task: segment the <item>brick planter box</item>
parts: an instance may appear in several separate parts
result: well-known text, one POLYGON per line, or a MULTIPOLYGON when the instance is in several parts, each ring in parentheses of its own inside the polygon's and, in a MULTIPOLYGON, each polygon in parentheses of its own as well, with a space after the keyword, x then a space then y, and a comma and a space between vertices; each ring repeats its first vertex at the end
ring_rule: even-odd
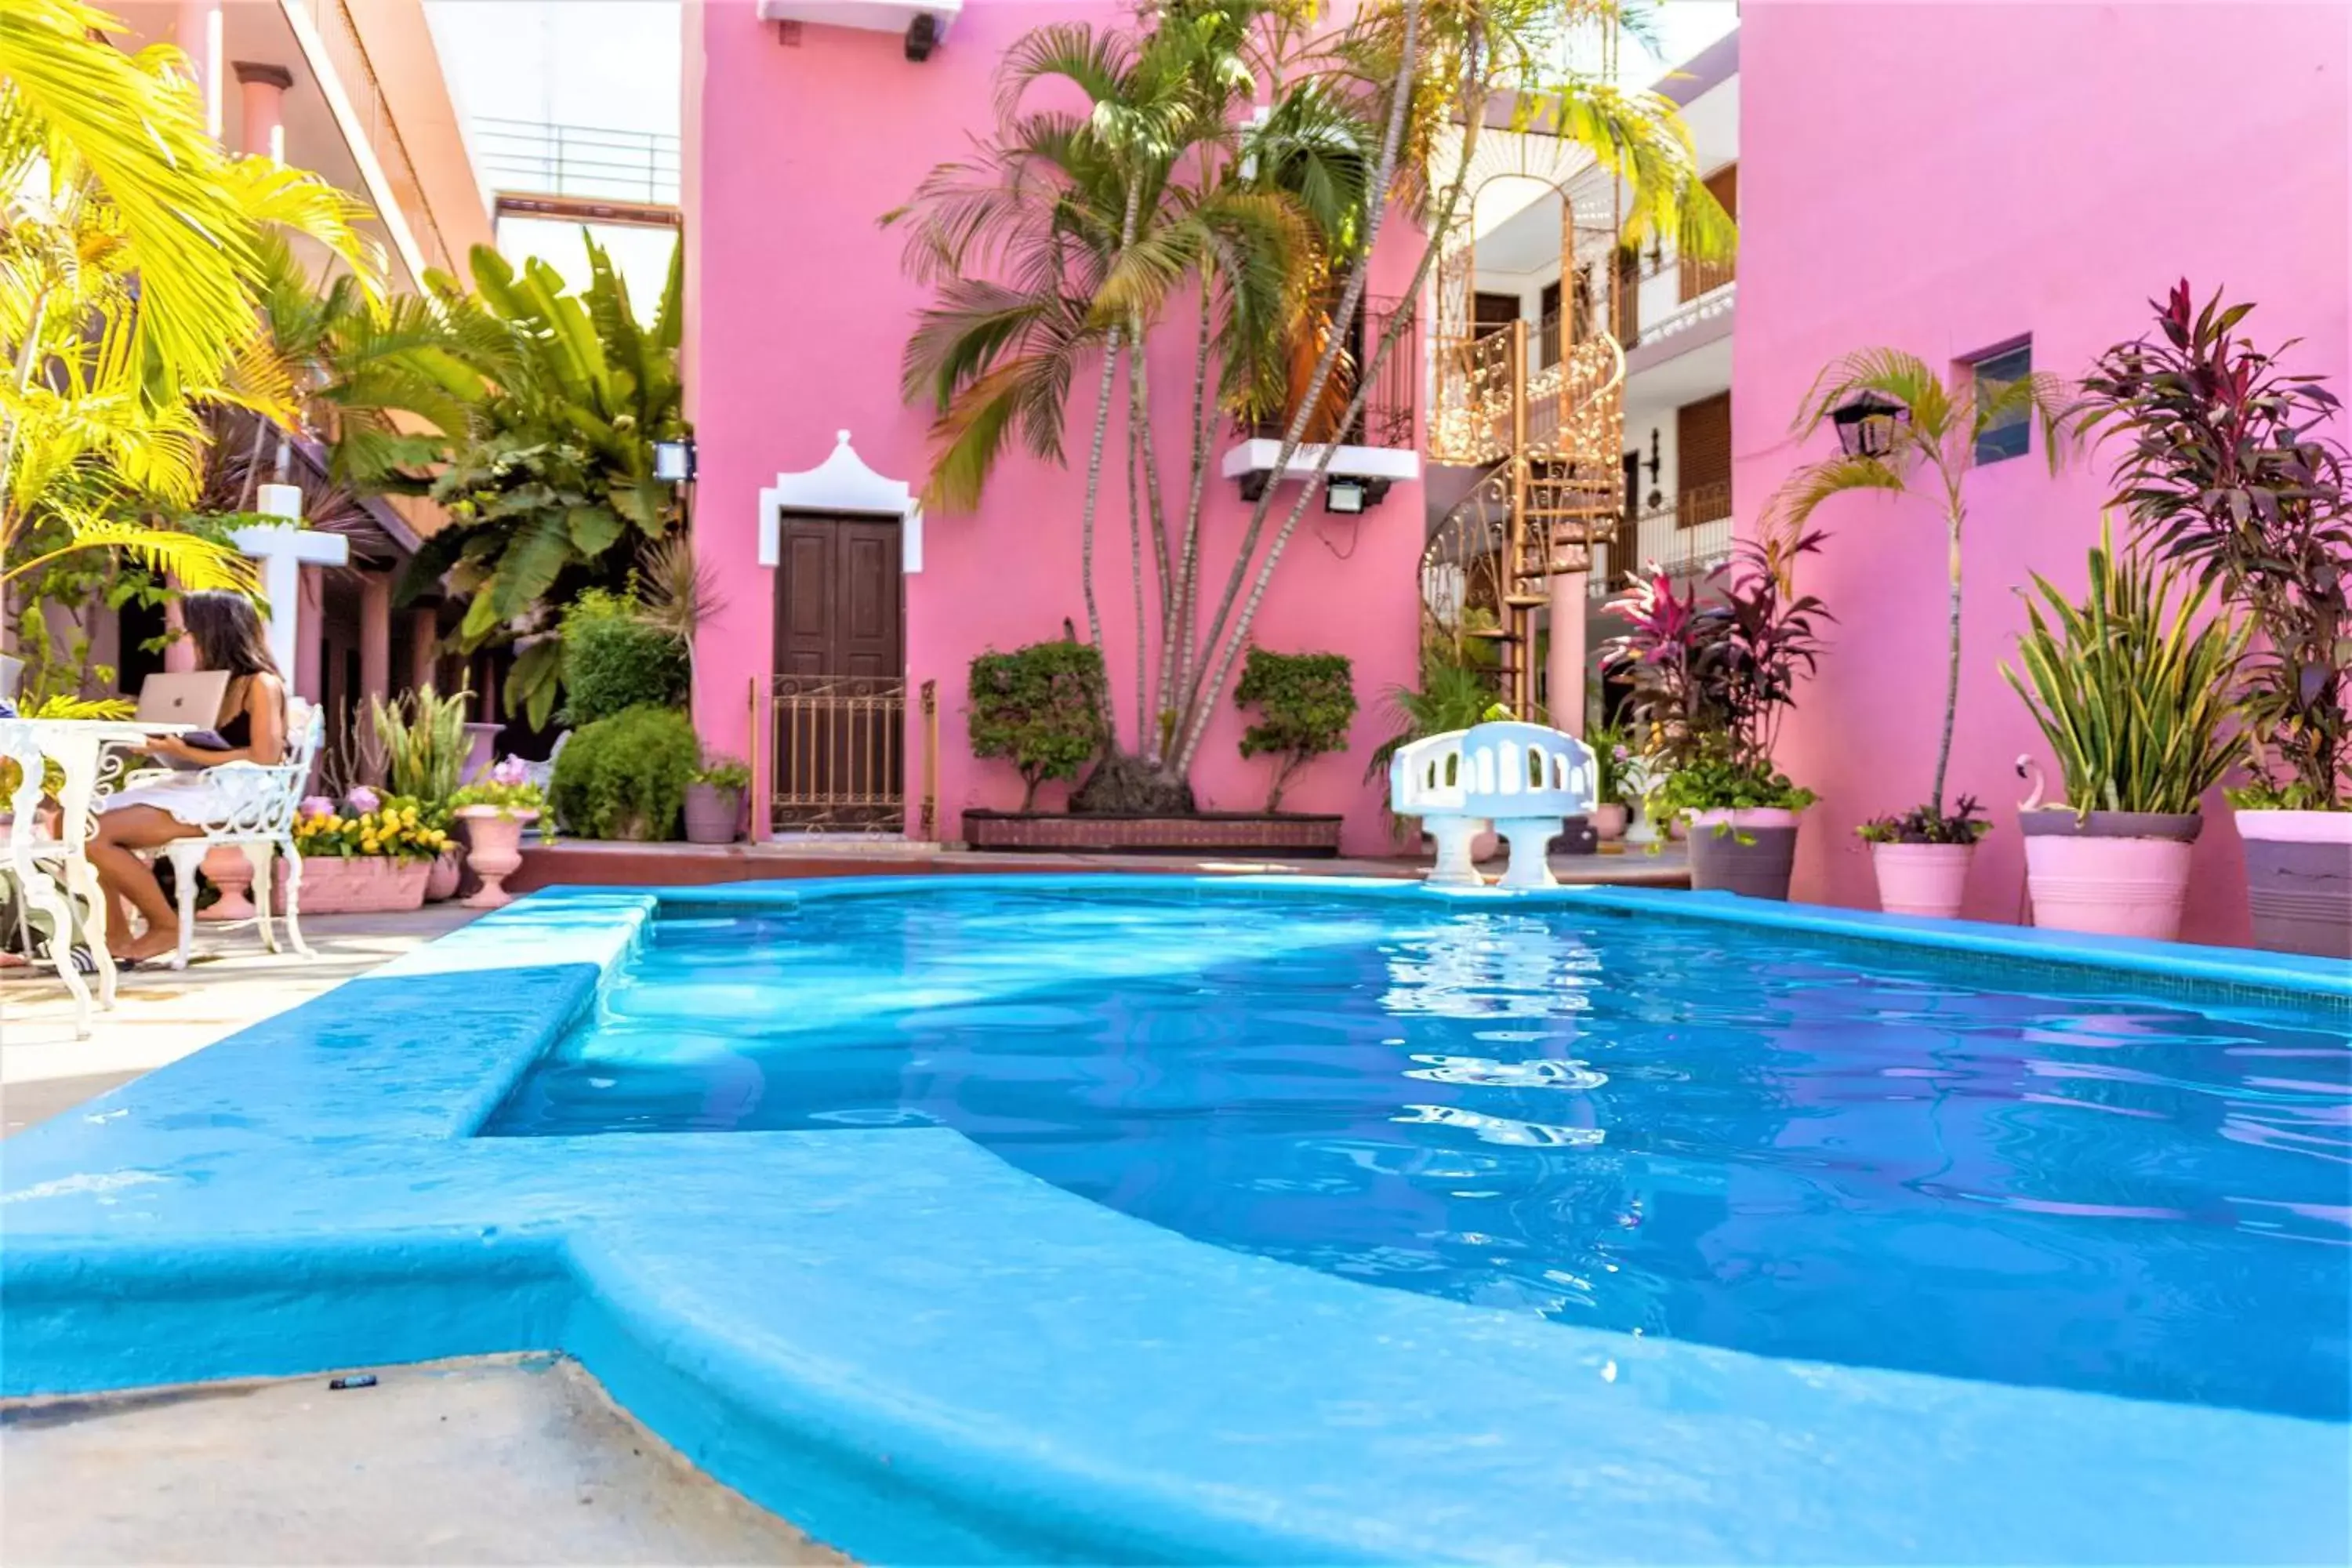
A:
POLYGON ((964 841, 973 850, 1061 852, 1159 853, 1191 856, 1279 854, 1305 858, 1330 858, 1338 856, 1341 818, 1338 816, 1207 813, 1186 816, 1134 816, 967 810, 962 817, 964 841))

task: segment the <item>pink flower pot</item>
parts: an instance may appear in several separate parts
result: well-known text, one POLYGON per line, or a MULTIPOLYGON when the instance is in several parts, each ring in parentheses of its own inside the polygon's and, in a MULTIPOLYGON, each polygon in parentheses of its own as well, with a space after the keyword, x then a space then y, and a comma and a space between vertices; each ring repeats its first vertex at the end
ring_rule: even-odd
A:
POLYGON ((1603 842, 1615 842, 1623 838, 1628 824, 1628 809, 1622 803, 1608 803, 1595 805, 1589 815, 1589 823, 1598 838, 1603 842))
POLYGON ((427 902, 445 901, 457 894, 462 879, 463 864, 460 851, 454 846, 443 851, 432 863, 425 886, 425 898, 427 902))
POLYGON ((2079 823, 2071 808, 2021 812, 2034 924, 2042 928, 2168 941, 2178 938, 2189 876, 2192 844, 2202 824, 2199 816, 2094 812, 2079 823))
POLYGON ((481 805, 463 807, 456 814, 467 822, 469 839, 467 864, 482 882, 479 889, 463 900, 465 908, 496 909, 512 901, 514 896, 504 889, 501 883, 521 865, 520 844, 523 825, 537 818, 536 811, 523 810, 509 813, 497 806, 481 805))
POLYGON ((1958 918, 1975 845, 1893 843, 1872 843, 1871 852, 1884 912, 1941 919, 1958 918))
POLYGON ((217 890, 220 896, 214 904, 196 912, 199 921, 230 922, 253 920, 257 912, 249 894, 255 875, 252 862, 241 848, 232 846, 216 846, 207 851, 201 864, 204 876, 217 890))
MULTIPOLYGON (((421 907, 432 863, 421 860, 401 860, 383 856, 303 857, 299 914, 370 913, 415 910, 421 907)), ((286 870, 282 863, 276 868, 273 905, 277 913, 285 913, 286 870)))

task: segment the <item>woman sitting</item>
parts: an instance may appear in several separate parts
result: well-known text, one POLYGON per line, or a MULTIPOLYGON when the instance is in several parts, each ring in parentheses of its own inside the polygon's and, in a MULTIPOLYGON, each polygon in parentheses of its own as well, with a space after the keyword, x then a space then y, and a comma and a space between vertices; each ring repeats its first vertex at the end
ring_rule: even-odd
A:
POLYGON ((133 852, 202 835, 207 826, 231 819, 247 800, 234 774, 223 778, 211 770, 238 761, 274 766, 284 761, 287 742, 287 696, 284 682, 267 645, 263 624, 249 600, 232 593, 205 592, 186 595, 180 600, 184 621, 201 668, 229 673, 215 732, 216 749, 166 736, 151 737, 144 749, 155 757, 201 769, 119 792, 106 802, 88 853, 107 892, 108 947, 119 962, 137 962, 174 951, 179 942, 179 915, 149 866, 133 852), (145 920, 145 931, 134 938, 124 907, 125 900, 145 920))

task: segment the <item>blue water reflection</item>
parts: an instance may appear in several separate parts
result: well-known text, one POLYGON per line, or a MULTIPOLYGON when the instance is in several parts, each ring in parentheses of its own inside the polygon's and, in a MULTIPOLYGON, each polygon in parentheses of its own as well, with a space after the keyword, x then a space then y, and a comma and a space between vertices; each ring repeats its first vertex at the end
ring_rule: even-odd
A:
POLYGON ((2201 1010, 2126 989, 2106 994, 2042 977, 1971 980, 1958 962, 1803 942, 1739 928, 1514 906, 1041 889, 812 900, 802 909, 667 920, 594 1019, 533 1068, 493 1122, 494 1134, 950 1126, 1053 1184, 1199 1239, 1375 1283, 1627 1332, 1692 1339, 1755 1352, 2343 1419, 2352 1413, 2352 1052, 2340 1027, 2281 1005, 2201 1010))

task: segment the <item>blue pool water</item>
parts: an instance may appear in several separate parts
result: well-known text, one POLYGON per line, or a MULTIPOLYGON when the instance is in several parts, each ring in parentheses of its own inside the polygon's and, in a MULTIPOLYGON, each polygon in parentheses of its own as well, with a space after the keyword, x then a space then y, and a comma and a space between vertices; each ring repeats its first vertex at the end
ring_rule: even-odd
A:
POLYGON ((2339 1013, 2263 1000, 2189 1003, 2130 983, 1699 922, 1520 902, 948 887, 914 895, 814 899, 795 908, 672 907, 589 1022, 536 1063, 485 1131, 504 1135, 949 1127, 1054 1185, 1201 1240, 1366 1281, 1601 1328, 1790 1356, 2346 1420, 2352 1403, 2352 1053, 2339 1013))

